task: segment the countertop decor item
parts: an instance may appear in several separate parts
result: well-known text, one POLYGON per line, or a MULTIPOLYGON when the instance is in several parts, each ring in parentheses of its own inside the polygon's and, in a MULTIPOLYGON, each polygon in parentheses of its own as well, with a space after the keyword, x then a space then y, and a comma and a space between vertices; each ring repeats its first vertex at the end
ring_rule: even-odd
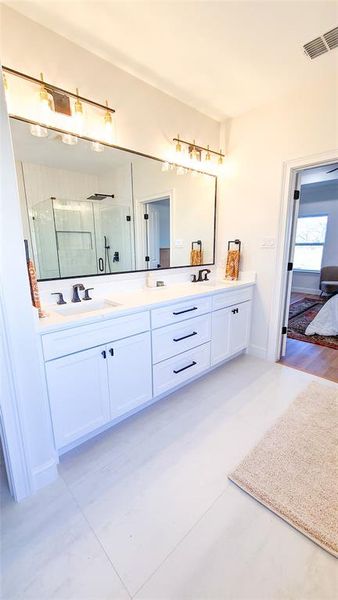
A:
POLYGON ((338 475, 336 455, 337 441, 336 419, 338 406, 338 388, 313 382, 291 403, 286 411, 263 437, 258 444, 229 476, 232 481, 258 501, 334 556, 338 558, 338 475))
POLYGON ((225 275, 225 279, 233 281, 238 280, 239 274, 240 255, 241 249, 241 242, 239 239, 235 239, 228 242, 228 248, 226 266, 225 275), (231 244, 235 245, 235 249, 231 249, 231 244))

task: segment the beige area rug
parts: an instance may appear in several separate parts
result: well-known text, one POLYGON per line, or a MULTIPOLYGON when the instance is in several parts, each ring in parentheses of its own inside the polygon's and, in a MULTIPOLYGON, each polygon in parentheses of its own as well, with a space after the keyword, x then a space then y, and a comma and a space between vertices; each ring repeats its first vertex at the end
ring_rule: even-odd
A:
POLYGON ((256 446, 229 476, 234 483, 330 553, 338 558, 338 466, 337 462, 338 438, 337 416, 338 412, 338 388, 312 382, 295 400, 256 446))

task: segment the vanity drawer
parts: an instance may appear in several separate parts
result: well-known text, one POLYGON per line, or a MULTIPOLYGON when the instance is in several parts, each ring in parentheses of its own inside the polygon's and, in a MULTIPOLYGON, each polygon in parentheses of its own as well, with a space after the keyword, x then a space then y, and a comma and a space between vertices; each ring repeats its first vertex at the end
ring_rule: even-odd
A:
POLYGON ((150 329, 150 314, 149 311, 123 317, 119 317, 92 324, 80 326, 43 335, 42 342, 44 357, 46 361, 110 342, 119 339, 125 338, 146 331, 150 329))
POLYGON ((175 357, 154 365, 153 372, 154 396, 157 396, 181 384, 206 370, 210 367, 210 341, 208 343, 188 351, 175 357))
POLYGON ((211 311, 211 297, 203 297, 173 304, 157 309, 151 310, 152 326, 154 329, 177 322, 192 318, 211 311))
POLYGON ((253 287, 249 287, 241 290, 233 290, 228 292, 224 292, 213 295, 212 310, 216 310, 228 307, 229 306, 247 301, 252 299, 253 295, 253 287))
POLYGON ((153 363, 157 363, 164 360, 186 351, 190 349, 210 341, 211 335, 211 313, 199 317, 193 318, 181 323, 167 326, 156 330, 152 332, 153 354, 153 363))

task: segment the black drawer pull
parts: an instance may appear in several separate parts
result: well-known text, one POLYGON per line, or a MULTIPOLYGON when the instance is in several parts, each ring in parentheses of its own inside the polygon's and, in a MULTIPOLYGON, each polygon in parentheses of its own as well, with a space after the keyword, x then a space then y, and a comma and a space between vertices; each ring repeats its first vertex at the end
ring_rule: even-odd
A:
POLYGON ((197 335, 197 332, 195 331, 193 332, 192 333, 179 338, 173 338, 173 340, 174 342, 178 342, 183 340, 194 336, 197 335))
POLYGON ((103 358, 106 359, 106 352, 104 349, 101 353, 103 358))
POLYGON ((189 312, 197 310, 197 307, 192 307, 194 308, 187 309, 177 312, 173 312, 173 315, 177 316, 178 315, 189 312))
POLYGON ((115 349, 111 348, 109 350, 110 355, 113 356, 114 356, 114 350, 115 349))
POLYGON ((177 374, 187 369, 196 365, 197 363, 198 362, 194 361, 192 363, 182 368, 177 370, 173 370, 173 373, 177 374))

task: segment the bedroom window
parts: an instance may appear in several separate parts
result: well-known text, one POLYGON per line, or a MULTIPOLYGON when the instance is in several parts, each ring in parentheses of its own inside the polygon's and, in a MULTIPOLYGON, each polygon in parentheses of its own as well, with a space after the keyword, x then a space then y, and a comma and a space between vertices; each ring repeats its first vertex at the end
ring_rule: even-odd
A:
POLYGON ((297 224, 294 260, 294 269, 304 271, 320 271, 321 267, 327 227, 328 215, 320 215, 316 216, 298 217, 297 224))

